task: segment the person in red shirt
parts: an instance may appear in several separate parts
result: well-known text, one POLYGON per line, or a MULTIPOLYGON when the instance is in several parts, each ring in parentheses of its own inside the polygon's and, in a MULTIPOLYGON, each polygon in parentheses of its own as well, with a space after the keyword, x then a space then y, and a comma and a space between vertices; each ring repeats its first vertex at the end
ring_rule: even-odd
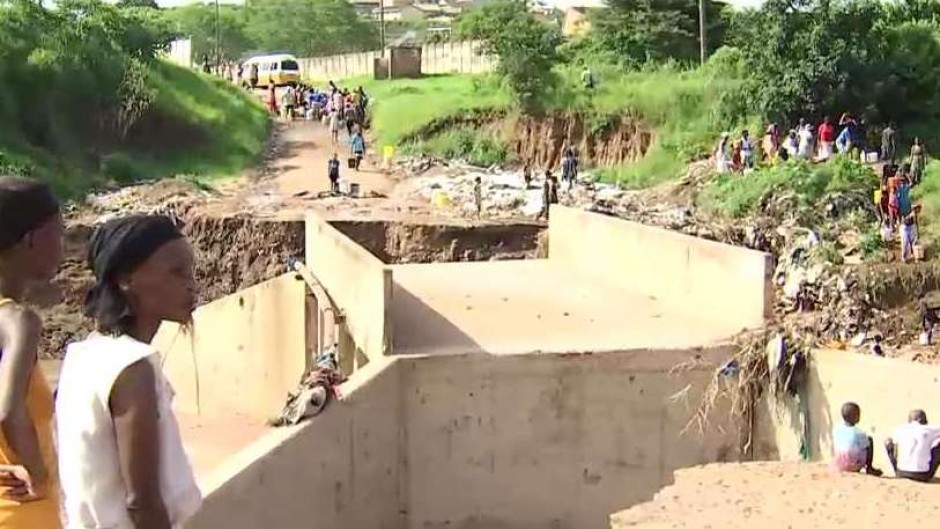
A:
POLYGON ((834 144, 836 137, 835 127, 831 123, 830 119, 828 116, 824 118, 823 122, 818 128, 818 136, 819 144, 818 159, 825 160, 831 157, 834 151, 834 144))

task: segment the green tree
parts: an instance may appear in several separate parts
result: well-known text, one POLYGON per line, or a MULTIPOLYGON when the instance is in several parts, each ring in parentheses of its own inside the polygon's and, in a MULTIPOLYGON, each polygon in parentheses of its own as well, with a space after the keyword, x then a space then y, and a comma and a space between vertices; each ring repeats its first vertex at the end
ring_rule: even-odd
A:
MULTIPOLYGON (((214 57, 216 50, 216 11, 214 6, 202 4, 195 4, 164 11, 166 17, 175 31, 180 35, 190 38, 192 42, 193 56, 200 59, 205 56, 214 57)), ((222 5, 219 11, 219 51, 223 59, 239 60, 245 53, 256 49, 258 44, 249 36, 248 23, 248 14, 245 8, 240 6, 222 5)))
MULTIPOLYGON (((593 10, 591 17, 593 31, 590 37, 592 47, 597 51, 601 51, 621 62, 636 66, 652 61, 656 62, 671 59, 687 62, 697 62, 700 57, 698 0, 608 0, 608 9, 593 10)), ((728 7, 723 1, 706 0, 707 45, 709 53, 717 49, 723 44, 729 23, 728 7)))
POLYGON ((248 33, 260 49, 267 51, 286 51, 301 56, 317 56, 376 49, 380 46, 377 24, 360 18, 351 4, 344 0, 254 0, 248 12, 248 33))
POLYGON ((767 0, 761 9, 742 13, 734 19, 733 40, 742 53, 748 83, 741 96, 768 118, 792 120, 801 117, 819 117, 824 114, 837 115, 847 110, 871 123, 932 121, 940 110, 940 99, 936 90, 940 49, 936 24, 931 22, 903 22, 915 19, 930 9, 930 3, 911 1, 887 5, 875 0, 849 0, 838 2, 823 0, 767 0))
POLYGON ((458 19, 457 34, 465 38, 482 40, 480 52, 497 57, 497 71, 503 76, 516 95, 523 108, 530 111, 537 110, 540 99, 556 82, 553 68, 560 60, 558 47, 562 41, 558 28, 535 19, 528 11, 524 3, 511 0, 496 0, 458 19))
POLYGON ((120 0, 115 4, 119 7, 125 8, 126 7, 134 7, 154 9, 160 9, 156 1, 157 0, 120 0))

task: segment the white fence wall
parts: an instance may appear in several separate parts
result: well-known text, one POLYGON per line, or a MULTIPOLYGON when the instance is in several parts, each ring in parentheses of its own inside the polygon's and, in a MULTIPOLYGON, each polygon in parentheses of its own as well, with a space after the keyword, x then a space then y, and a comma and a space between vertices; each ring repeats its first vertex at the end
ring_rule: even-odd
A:
MULTIPOLYGON (((427 74, 456 73, 482 73, 490 71, 494 65, 494 59, 476 53, 476 43, 469 41, 428 44, 422 45, 422 73, 427 74)), ((303 59, 299 60, 304 77, 319 80, 340 79, 361 76, 372 76, 374 59, 381 57, 381 51, 365 52, 303 59)))

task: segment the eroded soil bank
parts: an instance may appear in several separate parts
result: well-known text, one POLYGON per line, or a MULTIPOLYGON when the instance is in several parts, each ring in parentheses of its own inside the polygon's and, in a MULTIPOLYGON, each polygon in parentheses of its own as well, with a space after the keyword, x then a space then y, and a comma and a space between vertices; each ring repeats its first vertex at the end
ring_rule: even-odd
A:
POLYGON ((508 116, 503 113, 481 112, 467 115, 450 117, 433 122, 409 139, 416 140, 427 139, 451 129, 471 128, 500 139, 508 145, 511 156, 520 163, 527 162, 534 167, 557 167, 566 148, 573 147, 578 153, 583 165, 594 167, 610 167, 636 161, 643 157, 649 149, 654 137, 652 129, 637 118, 627 115, 617 115, 589 118, 577 113, 558 113, 546 116, 508 116))
MULTIPOLYGON (((289 259, 294 256, 302 257, 304 240, 303 223, 266 221, 242 217, 223 218, 203 216, 183 216, 184 231, 194 248, 197 258, 197 279, 200 288, 199 301, 203 304, 272 278, 287 271, 289 259)), ((48 302, 62 302, 40 310, 46 326, 39 354, 43 357, 61 357, 67 343, 82 338, 93 329, 93 323, 82 315, 82 305, 86 292, 93 282, 93 277, 86 263, 87 243, 94 229, 92 225, 79 223, 68 226, 66 237, 66 259, 54 282, 57 291, 48 294, 48 302)))
MULTIPOLYGON (((288 272, 289 259, 304 257, 304 225, 302 221, 259 220, 246 216, 220 217, 195 213, 183 213, 184 231, 197 255, 197 279, 200 288, 199 301, 204 304, 288 272)), ((535 224, 482 224, 409 223, 398 221, 338 221, 333 224, 388 264, 530 258, 536 255, 543 226, 535 224)), ((40 351, 42 357, 60 357, 69 342, 82 338, 93 329, 93 323, 82 315, 82 303, 94 279, 86 263, 87 244, 94 229, 93 224, 77 222, 69 225, 66 236, 66 260, 55 280, 53 292, 37 294, 36 299, 49 307, 40 310, 45 323, 45 331, 40 351)))
POLYGON ((545 230, 544 226, 534 223, 457 224, 453 223, 413 223, 397 221, 370 221, 337 221, 332 223, 335 227, 368 250, 384 262, 391 264, 474 261, 534 258, 539 251, 539 235, 545 230))

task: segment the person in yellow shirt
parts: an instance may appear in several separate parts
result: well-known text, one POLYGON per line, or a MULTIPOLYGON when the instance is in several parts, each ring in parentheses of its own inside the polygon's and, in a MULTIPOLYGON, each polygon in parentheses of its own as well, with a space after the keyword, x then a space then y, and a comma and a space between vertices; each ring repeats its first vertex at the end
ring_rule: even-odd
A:
POLYGON ((53 278, 63 258, 63 226, 58 202, 46 184, 20 178, 0 177, 0 529, 56 529, 61 527, 59 512, 59 493, 52 430, 54 404, 52 392, 38 365, 38 345, 42 321, 37 314, 23 305, 28 290, 53 278))

